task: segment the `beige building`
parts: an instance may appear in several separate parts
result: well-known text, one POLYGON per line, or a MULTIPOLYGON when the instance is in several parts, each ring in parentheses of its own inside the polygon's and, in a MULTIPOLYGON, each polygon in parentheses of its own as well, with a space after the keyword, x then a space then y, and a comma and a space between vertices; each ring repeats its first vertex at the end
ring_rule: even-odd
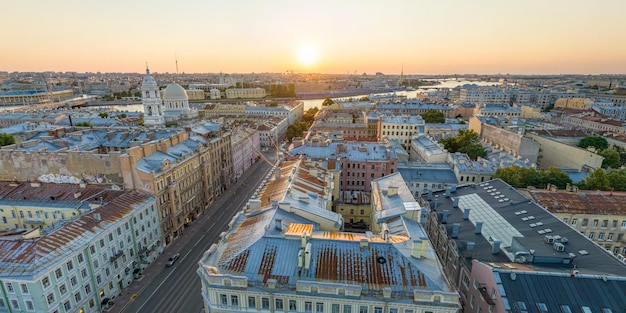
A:
POLYGON ((560 98, 555 101, 554 108, 572 109, 581 110, 586 110, 591 109, 593 104, 593 100, 589 98, 560 98))
POLYGON ((574 192, 560 191, 554 190, 530 190, 529 193, 536 202, 547 209, 564 222, 615 255, 623 261, 626 254, 626 193, 620 192, 586 192, 580 191, 574 192))
POLYGON ((230 133, 205 135, 202 139, 195 137, 191 140, 189 132, 182 132, 169 138, 151 142, 127 150, 127 154, 120 157, 121 166, 126 188, 143 190, 156 196, 163 238, 162 242, 167 245, 174 239, 183 234, 184 226, 192 221, 205 210, 208 205, 229 186, 233 178, 230 133))
POLYGON ((541 112, 541 107, 535 106, 523 105, 519 106, 521 113, 520 117, 525 119, 534 118, 543 118, 543 116, 541 112))
POLYGON ((225 94, 226 94, 226 98, 231 99, 236 99, 240 98, 242 99, 261 98, 265 97, 266 93, 265 89, 261 88, 233 88, 229 89, 226 89, 225 94))
POLYGON ((601 167, 604 158, 596 153, 582 148, 565 144, 555 140, 530 133, 526 134, 541 145, 541 156, 538 160, 538 166, 541 168, 547 169, 552 166, 562 168, 570 168, 580 170, 587 168, 595 169, 601 167))
POLYGON ((188 100, 204 100, 205 98, 205 91, 201 89, 187 89, 186 92, 188 96, 188 100))

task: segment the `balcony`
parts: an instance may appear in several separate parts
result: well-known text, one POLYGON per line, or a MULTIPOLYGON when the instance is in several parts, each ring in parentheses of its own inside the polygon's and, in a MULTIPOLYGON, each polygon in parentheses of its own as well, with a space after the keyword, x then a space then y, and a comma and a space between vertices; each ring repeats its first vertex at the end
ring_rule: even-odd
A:
POLYGON ((121 251, 118 251, 113 255, 110 257, 110 262, 114 262, 115 261, 124 254, 124 252, 120 250, 121 251))

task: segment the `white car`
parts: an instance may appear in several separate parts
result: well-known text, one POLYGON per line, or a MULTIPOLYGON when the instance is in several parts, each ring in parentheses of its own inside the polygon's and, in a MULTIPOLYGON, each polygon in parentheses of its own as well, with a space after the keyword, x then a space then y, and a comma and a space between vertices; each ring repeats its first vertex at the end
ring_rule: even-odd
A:
POLYGON ((179 257, 179 253, 175 253, 177 254, 172 255, 168 260, 166 263, 166 266, 170 267, 171 266, 174 264, 179 257))

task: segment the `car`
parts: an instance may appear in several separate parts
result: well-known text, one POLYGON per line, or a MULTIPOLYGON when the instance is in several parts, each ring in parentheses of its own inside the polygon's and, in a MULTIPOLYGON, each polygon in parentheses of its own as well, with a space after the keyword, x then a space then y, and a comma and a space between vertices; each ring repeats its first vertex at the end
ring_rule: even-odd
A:
POLYGON ((168 260, 166 263, 166 266, 170 267, 171 266, 174 264, 179 257, 179 253, 175 253, 177 254, 172 255, 168 260))

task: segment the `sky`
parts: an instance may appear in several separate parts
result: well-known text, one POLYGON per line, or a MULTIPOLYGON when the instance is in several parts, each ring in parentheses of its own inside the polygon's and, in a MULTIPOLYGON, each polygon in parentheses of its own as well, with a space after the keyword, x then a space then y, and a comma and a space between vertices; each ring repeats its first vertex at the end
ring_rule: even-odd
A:
POLYGON ((144 72, 147 63, 152 72, 177 72, 194 73, 243 73, 282 72, 343 74, 347 73, 426 74, 626 74, 626 0, 585 1, 573 0, 428 0, 265 0, 261 1, 229 0, 218 1, 192 0, 169 1, 161 0, 0 0, 0 71, 144 72))

